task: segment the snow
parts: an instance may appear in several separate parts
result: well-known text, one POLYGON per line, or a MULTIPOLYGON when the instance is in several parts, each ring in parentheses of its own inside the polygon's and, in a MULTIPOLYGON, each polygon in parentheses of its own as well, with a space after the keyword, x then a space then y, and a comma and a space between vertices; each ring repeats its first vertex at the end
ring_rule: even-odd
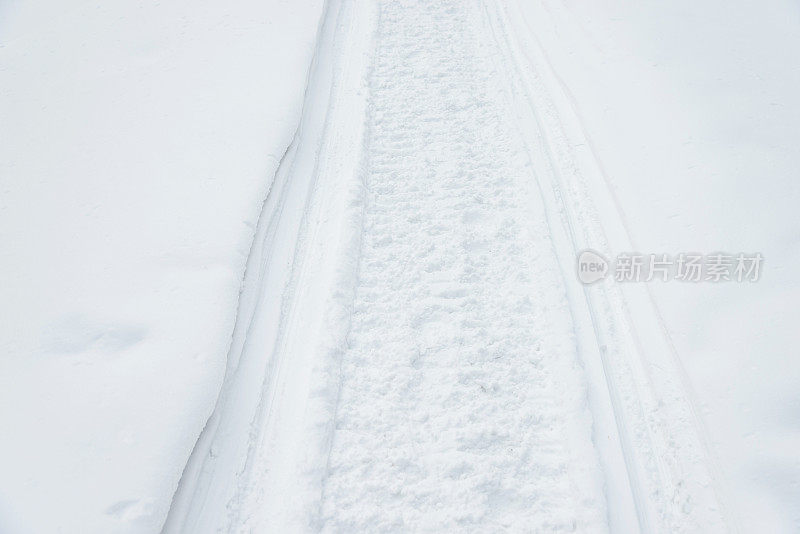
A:
POLYGON ((390 0, 182 2, 35 4, 13 0, 0 5, 0 429, 0 532, 280 532, 375 530, 532 530, 718 532, 729 530, 791 532, 800 529, 796 423, 799 364, 793 360, 800 288, 790 269, 800 258, 796 224, 800 74, 800 19, 793 3, 548 0, 489 2, 390 0), (576 255, 586 248, 602 253, 760 252, 767 258, 761 281, 750 284, 615 283, 609 279, 584 287, 574 274, 576 255))
MULTIPOLYGON (((577 128, 540 53, 525 49, 533 37, 520 32, 518 14, 493 5, 475 11, 458 3, 438 8, 410 1, 396 12, 384 2, 371 17, 369 6, 344 0, 328 6, 297 141, 277 173, 293 185, 264 206, 244 295, 260 302, 238 331, 243 332, 241 358, 226 382, 214 418, 195 449, 167 523, 167 531, 300 531, 366 527, 376 522, 385 529, 495 524, 581 525, 590 530, 720 531, 728 521, 694 404, 683 389, 682 376, 644 288, 623 292, 610 283, 590 291, 580 287, 573 270, 577 249, 589 245, 606 252, 609 236, 617 246, 628 239, 590 154, 573 140, 577 128), (512 382, 503 365, 526 358, 528 333, 503 324, 500 308, 548 340, 550 349, 537 366, 519 371, 523 381, 541 385, 531 391, 514 390, 543 422, 538 438, 561 436, 563 440, 519 456, 537 436, 511 414, 501 419, 515 431, 491 432, 486 440, 457 441, 495 423, 470 419, 475 412, 493 412, 493 396, 469 397, 469 382, 433 379, 469 369, 470 359, 458 360, 461 351, 475 356, 473 371, 480 379, 512 382), (435 278, 414 259, 437 249, 443 267, 471 260, 475 277, 449 281, 467 285, 477 293, 471 300, 441 308, 473 319, 454 325, 435 313, 429 335, 424 337, 426 309, 436 303, 435 278), (498 360, 480 360, 485 341, 502 328, 508 334, 498 360), (470 475, 451 484, 436 474, 461 456, 470 475), (491 193, 499 197, 495 209, 484 212, 486 227, 473 227, 470 216, 491 193), (526 285, 525 266, 542 272, 555 268, 550 283, 526 285), (530 308, 517 306, 508 284, 522 292, 540 289, 530 308), (494 183, 486 190, 459 179, 459 166, 494 183), (483 248, 463 246, 471 234, 496 231, 483 248), (394 428, 410 421, 425 424, 424 410, 431 411, 429 432, 394 428), (413 357, 427 337, 432 365, 413 357), (445 505, 445 496, 468 504, 473 514, 445 505), (425 176, 452 183, 452 190, 425 185, 425 176), (479 442, 490 452, 484 461, 469 455, 479 442), (470 402, 463 412, 446 402, 454 395, 470 402), (558 502, 529 516, 531 501, 558 502), (524 231, 514 232, 513 219, 533 217, 524 231), (539 250, 549 242, 551 254, 527 256, 526 247, 539 250), (460 56, 454 41, 476 47, 460 56), (473 330, 481 334, 471 345, 462 334, 473 330), (396 47, 403 59, 382 63, 396 47), (524 471, 524 483, 502 485, 524 471), (415 163, 417 151, 429 155, 427 164, 415 163), (488 261, 495 240, 500 262, 488 261), (555 316, 566 312, 573 318, 558 325, 555 316), (551 328, 535 329, 546 319, 556 321, 551 328), (508 155, 503 165, 488 154, 508 155), (437 45, 438 30, 451 39, 437 45), (372 50, 379 51, 374 61, 364 59, 372 50), (441 443, 455 432, 451 447, 441 443), (511 281, 517 268, 523 280, 511 281), (538 460, 549 468, 530 467, 538 460)), ((486 389, 513 406, 519 397, 499 389, 486 389)))
POLYGON ((226 3, 4 3, 0 33, 0 248, 1 306, 0 413, 0 531, 118 532, 158 530, 188 456, 217 399, 235 319, 239 289, 258 214, 278 163, 297 128, 322 2, 240 2, 226 3))
POLYGON ((800 258, 796 209, 800 196, 796 175, 800 162, 797 146, 800 111, 795 95, 800 92, 800 20, 795 3, 785 2, 613 2, 547 0, 523 4, 527 24, 546 50, 553 68, 570 91, 585 132, 618 199, 637 251, 645 253, 714 252, 760 252, 766 257, 762 279, 755 284, 653 284, 651 289, 687 373, 716 461, 729 513, 744 531, 794 532, 800 527, 798 477, 797 385, 800 380, 800 366, 792 354, 800 339, 797 334, 799 285, 792 268, 800 258))
POLYGON ((351 3, 329 2, 326 6, 305 98, 302 121, 276 175, 276 185, 263 206, 245 276, 240 307, 228 369, 214 414, 192 453, 165 526, 165 532, 222 531, 296 531, 306 529, 319 493, 319 480, 327 458, 326 440, 334 409, 339 357, 347 330, 358 253, 362 188, 358 173, 365 107, 363 77, 370 59, 371 9, 355 9, 351 3))
POLYGON ((376 34, 375 60, 369 82, 368 140, 364 166, 366 188, 361 255, 348 346, 341 363, 341 384, 321 505, 322 532, 381 530, 440 531, 482 529, 599 531, 605 527, 605 501, 600 470, 593 448, 584 380, 577 358, 560 272, 538 193, 530 180, 531 165, 489 55, 492 45, 477 7, 447 1, 430 4, 412 1, 382 3, 376 34))

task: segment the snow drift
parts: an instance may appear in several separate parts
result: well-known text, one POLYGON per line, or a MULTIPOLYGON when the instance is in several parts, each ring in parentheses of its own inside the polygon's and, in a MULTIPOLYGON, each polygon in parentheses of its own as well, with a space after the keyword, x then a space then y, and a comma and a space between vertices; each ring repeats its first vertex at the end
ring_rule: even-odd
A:
POLYGON ((0 530, 7 532, 103 532, 154 531, 160 528, 187 458, 214 405, 225 368, 242 276, 258 215, 276 169, 298 123, 322 2, 240 0, 233 2, 4 3, 0 8, 0 306, 0 429, 0 530))

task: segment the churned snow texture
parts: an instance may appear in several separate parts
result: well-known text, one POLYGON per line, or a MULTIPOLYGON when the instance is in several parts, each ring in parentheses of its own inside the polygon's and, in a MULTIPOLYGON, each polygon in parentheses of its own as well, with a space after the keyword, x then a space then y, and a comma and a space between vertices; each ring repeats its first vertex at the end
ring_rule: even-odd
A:
POLYGON ((381 5, 368 109, 367 193, 362 254, 348 349, 342 361, 342 384, 322 503, 324 531, 413 530, 511 528, 518 531, 605 530, 605 507, 584 388, 563 287, 544 216, 532 200, 534 178, 482 37, 477 8, 457 2, 389 2, 381 5))

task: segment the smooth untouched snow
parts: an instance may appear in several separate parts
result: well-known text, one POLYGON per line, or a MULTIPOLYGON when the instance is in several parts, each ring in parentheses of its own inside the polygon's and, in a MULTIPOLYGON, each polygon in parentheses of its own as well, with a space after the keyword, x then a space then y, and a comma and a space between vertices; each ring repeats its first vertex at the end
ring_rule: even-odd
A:
POLYGON ((225 370, 240 285, 259 210, 279 162, 296 129, 322 5, 322 1, 217 2, 19 2, 0 2, 0 429, 0 532, 153 532, 160 529, 187 458, 214 405, 225 370))

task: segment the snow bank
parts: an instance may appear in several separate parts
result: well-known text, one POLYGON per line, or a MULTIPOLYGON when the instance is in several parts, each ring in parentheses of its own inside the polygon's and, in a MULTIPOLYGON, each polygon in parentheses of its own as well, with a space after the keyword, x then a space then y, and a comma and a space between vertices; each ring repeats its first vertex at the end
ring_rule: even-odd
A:
POLYGON ((122 532, 159 530, 191 447, 212 410, 223 375, 242 275, 260 208, 279 161, 296 128, 322 4, 321 0, 303 2, 238 0, 221 4, 205 0, 198 2, 24 3, 11 0, 0 8, 0 342, 0 532, 122 532))
POLYGON ((656 284, 652 288, 672 338, 690 378, 728 491, 728 510, 747 531, 793 532, 800 528, 800 471, 796 459, 800 438, 797 422, 800 363, 794 356, 798 335, 800 284, 791 267, 800 261, 798 205, 800 185, 797 180, 800 109, 800 18, 795 2, 648 1, 547 0, 522 4, 528 24, 548 54, 551 65, 570 92, 592 147, 617 195, 636 245, 641 253, 718 252, 761 252, 766 260, 762 279, 756 284, 656 284))

